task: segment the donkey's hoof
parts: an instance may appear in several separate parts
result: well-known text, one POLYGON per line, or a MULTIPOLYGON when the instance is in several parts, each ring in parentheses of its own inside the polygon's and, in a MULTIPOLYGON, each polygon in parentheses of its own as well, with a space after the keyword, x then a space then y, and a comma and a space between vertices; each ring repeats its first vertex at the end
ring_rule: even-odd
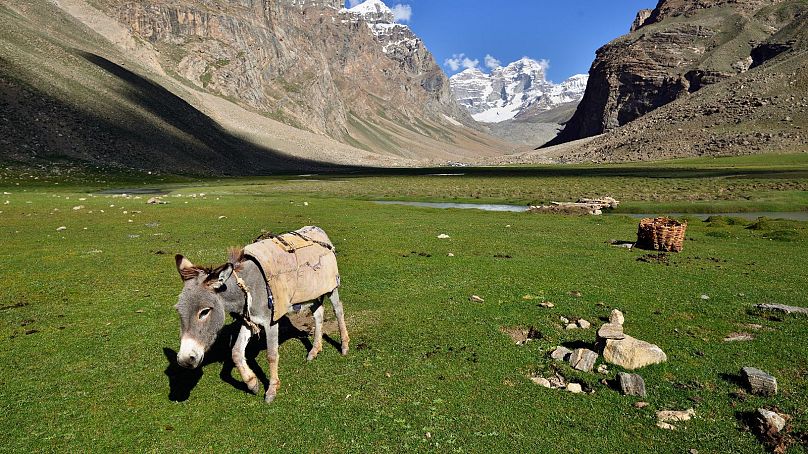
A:
POLYGON ((249 392, 256 395, 259 393, 260 389, 260 383, 257 378, 257 377, 254 376, 253 378, 244 383, 248 386, 247 387, 249 392))
POLYGON ((341 354, 342 356, 346 356, 348 354, 349 350, 349 346, 347 345, 346 345, 341 348, 341 354))
POLYGON ((274 401, 276 397, 276 393, 271 393, 267 392, 265 395, 265 403, 269 404, 273 402, 274 401))

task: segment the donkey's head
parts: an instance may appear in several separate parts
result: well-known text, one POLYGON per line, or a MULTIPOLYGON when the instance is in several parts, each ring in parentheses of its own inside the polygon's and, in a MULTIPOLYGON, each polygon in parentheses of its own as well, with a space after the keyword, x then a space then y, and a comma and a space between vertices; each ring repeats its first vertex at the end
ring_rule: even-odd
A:
POLYGON ((182 367, 195 368, 201 364, 205 353, 214 343, 219 332, 223 328, 226 314, 225 305, 225 294, 229 293, 226 283, 233 273, 233 265, 229 263, 213 270, 196 266, 182 255, 176 255, 176 262, 177 268, 185 286, 179 296, 179 301, 175 307, 179 314, 181 326, 181 343, 180 350, 177 356, 177 361, 182 367))

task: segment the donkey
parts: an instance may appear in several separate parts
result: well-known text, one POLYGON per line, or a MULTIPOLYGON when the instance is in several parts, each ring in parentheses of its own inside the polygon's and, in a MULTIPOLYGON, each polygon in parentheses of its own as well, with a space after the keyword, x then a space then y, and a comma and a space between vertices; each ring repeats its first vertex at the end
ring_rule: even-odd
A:
POLYGON ((342 356, 348 353, 350 341, 345 323, 343 308, 338 291, 340 283, 333 246, 324 231, 316 227, 305 227, 294 232, 258 241, 242 249, 230 249, 228 263, 213 269, 196 266, 182 255, 176 255, 176 266, 184 285, 177 304, 181 327, 181 344, 177 359, 179 365, 192 369, 201 366, 206 351, 212 346, 225 323, 226 313, 243 322, 232 350, 232 360, 251 393, 257 394, 260 388, 259 380, 246 362, 245 350, 250 339, 263 328, 266 334, 270 381, 265 394, 265 402, 272 403, 281 384, 278 376, 279 320, 288 313, 306 306, 310 307, 315 323, 313 345, 307 356, 308 361, 314 360, 322 348, 323 301, 326 295, 332 303, 340 331, 342 356))

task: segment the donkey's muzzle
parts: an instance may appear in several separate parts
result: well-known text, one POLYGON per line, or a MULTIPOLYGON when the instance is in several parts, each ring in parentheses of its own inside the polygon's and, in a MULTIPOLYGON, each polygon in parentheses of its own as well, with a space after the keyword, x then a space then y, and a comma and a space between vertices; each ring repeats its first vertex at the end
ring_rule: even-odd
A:
POLYGON ((191 369, 197 368, 202 362, 204 355, 204 348, 199 342, 194 339, 185 336, 181 341, 180 350, 177 355, 177 362, 180 366, 191 369))

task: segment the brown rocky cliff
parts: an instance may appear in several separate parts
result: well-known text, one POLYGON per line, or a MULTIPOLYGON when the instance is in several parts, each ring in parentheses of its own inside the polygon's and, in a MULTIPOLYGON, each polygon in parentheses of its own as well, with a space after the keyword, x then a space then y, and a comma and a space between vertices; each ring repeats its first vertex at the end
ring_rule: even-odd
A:
MULTIPOLYGON (((311 1, 281 0, 256 0, 200 1, 172 0, 123 1, 105 0, 105 9, 139 37, 152 43, 161 53, 163 66, 181 80, 218 95, 232 100, 270 117, 300 128, 328 135, 342 141, 367 148, 382 146, 378 143, 355 143, 358 135, 372 136, 387 146, 397 147, 398 141, 388 140, 386 131, 376 131, 368 123, 381 118, 409 129, 424 122, 445 123, 446 115, 466 124, 473 124, 451 96, 447 79, 421 41, 412 40, 410 48, 395 47, 386 54, 384 45, 364 22, 353 20, 328 5, 334 1, 324 0, 323 6, 311 1)), ((394 44, 403 40, 393 36, 394 44)))
MULTIPOLYGON (((598 50, 590 72, 590 77, 585 95, 574 115, 551 145, 600 134, 625 124, 679 98, 706 86, 735 76, 749 69, 753 48, 759 43, 765 41, 793 20, 795 10, 804 9, 804 2, 775 0, 661 0, 655 9, 632 32, 609 43, 598 50)), ((645 15, 640 12, 637 22, 645 15)))

